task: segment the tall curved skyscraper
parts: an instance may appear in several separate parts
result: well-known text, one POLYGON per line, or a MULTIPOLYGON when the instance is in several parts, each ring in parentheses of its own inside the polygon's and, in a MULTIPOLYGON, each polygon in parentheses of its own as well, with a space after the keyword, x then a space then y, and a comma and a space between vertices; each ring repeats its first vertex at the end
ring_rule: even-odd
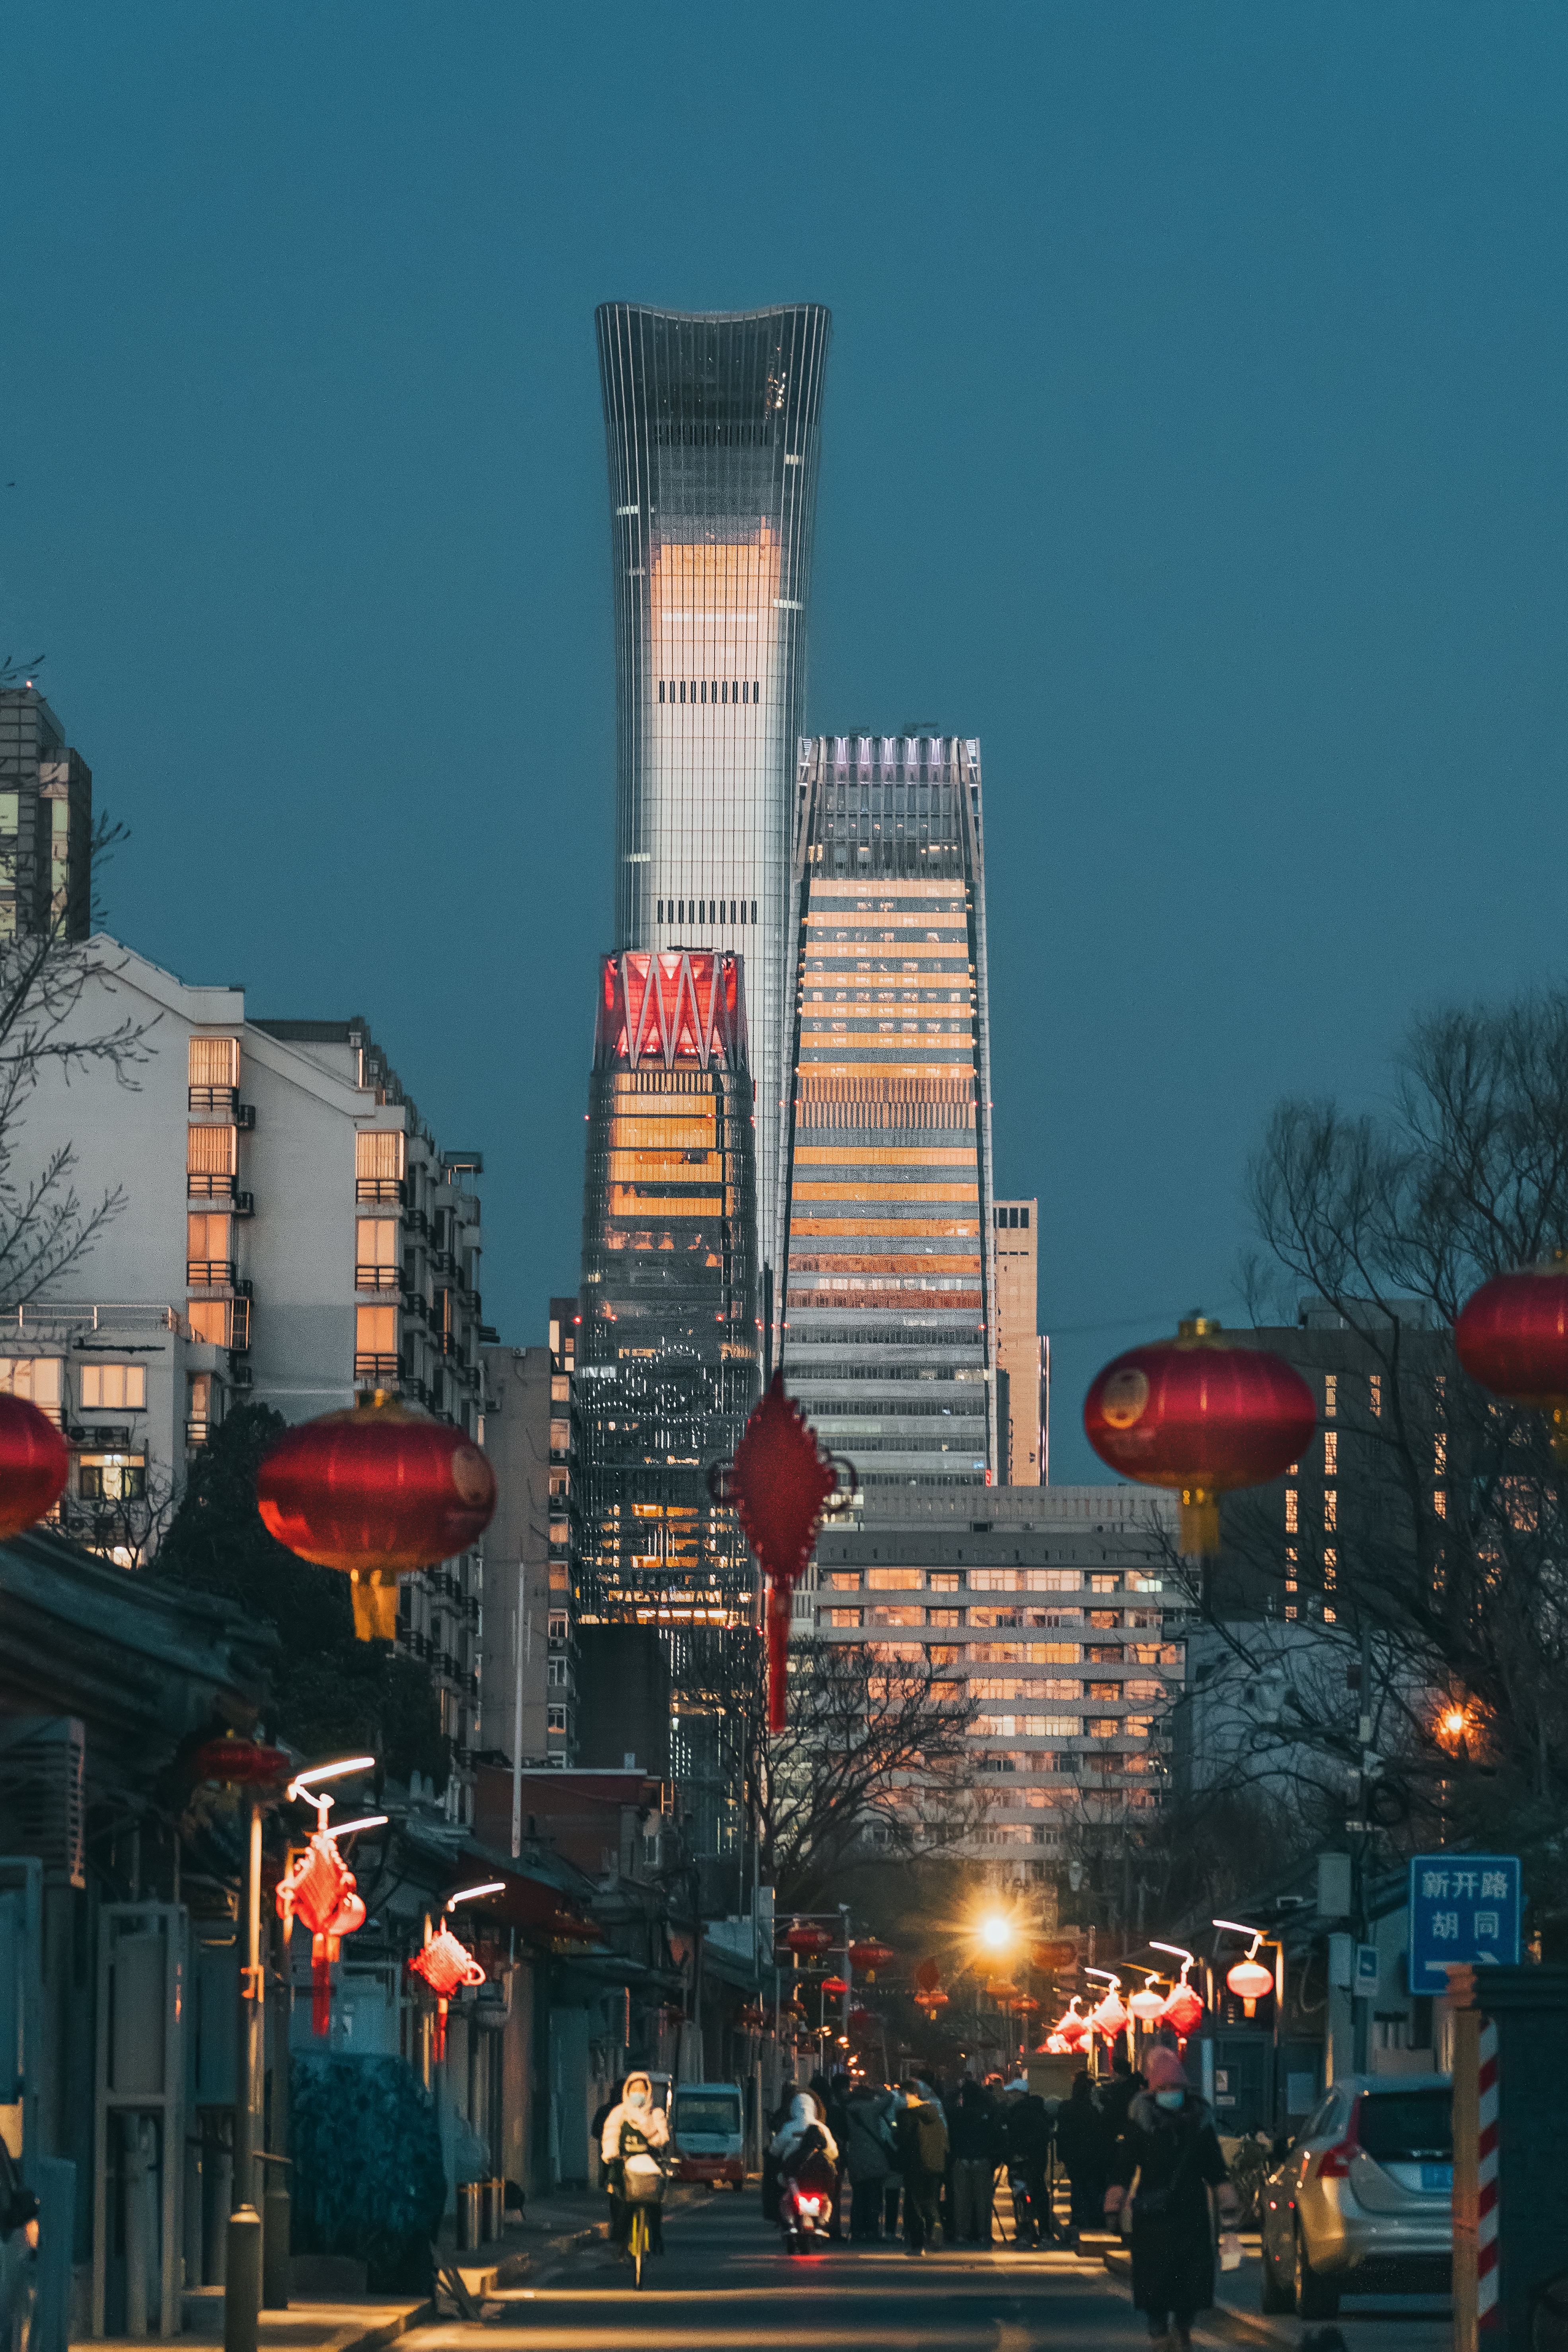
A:
POLYGON ((826 309, 806 303, 743 313, 689 314, 612 302, 596 311, 611 495, 617 691, 616 949, 735 950, 743 956, 756 1091, 757 1209, 763 1256, 773 1255, 786 1025, 783 1000, 797 739, 803 727, 805 635, 823 374, 831 323, 826 309))

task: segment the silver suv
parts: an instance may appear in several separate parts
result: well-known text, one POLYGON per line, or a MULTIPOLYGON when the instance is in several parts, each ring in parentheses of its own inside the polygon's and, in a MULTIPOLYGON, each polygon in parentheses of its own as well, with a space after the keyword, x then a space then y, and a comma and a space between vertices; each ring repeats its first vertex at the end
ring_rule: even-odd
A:
POLYGON ((1453 2149, 1451 2077, 1445 2075, 1348 2076, 1329 2092, 1266 2181, 1262 2220, 1262 2305, 1265 2311, 1296 2310, 1304 2318, 1332 2318, 1342 2293, 1447 2289, 1451 2278, 1453 2149))

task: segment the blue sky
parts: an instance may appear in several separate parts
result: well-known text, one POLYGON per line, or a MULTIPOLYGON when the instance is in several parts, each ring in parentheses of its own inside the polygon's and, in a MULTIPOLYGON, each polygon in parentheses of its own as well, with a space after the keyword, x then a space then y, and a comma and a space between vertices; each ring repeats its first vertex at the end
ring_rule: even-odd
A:
POLYGON ((0 357, 0 650, 48 655, 39 676, 132 840, 109 878, 116 929, 187 978, 246 982, 255 1013, 368 1016, 440 1137, 486 1150, 486 1310, 511 1339, 541 1338, 548 1292, 575 1286, 593 950, 608 936, 613 736, 606 502, 591 312, 606 296, 705 309, 814 298, 833 308, 810 656, 812 730, 928 720, 983 739, 987 793, 998 1190, 1040 1195, 1044 1321, 1057 1335, 1057 1475, 1088 1475, 1078 1407, 1099 1362, 1194 1305, 1233 1314, 1245 1160, 1270 1102, 1287 1091, 1375 1100, 1410 1010, 1560 976, 1568 818, 1563 785, 1568 305, 1568 21, 1559 7, 1376 5, 728 7, 94 5, 54 0, 8 26, 4 188, 8 331, 0 357))

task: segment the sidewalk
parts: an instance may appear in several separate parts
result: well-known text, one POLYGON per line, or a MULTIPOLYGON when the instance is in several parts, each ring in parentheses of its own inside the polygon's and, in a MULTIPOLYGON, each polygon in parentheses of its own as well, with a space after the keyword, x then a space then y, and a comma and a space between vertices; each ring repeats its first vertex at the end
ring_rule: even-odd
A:
MULTIPOLYGON (((1260 2310, 1260 2264, 1256 2236, 1244 2239, 1244 2261, 1238 2272, 1216 2274, 1216 2305, 1197 2323, 1194 2333, 1198 2341, 1274 2348, 1272 2352, 1294 2352, 1313 2326, 1333 2325, 1341 2330, 1349 2352, 1453 2352, 1453 2317, 1441 2300, 1429 2297, 1390 2295, 1350 2297, 1334 2323, 1304 2323, 1292 2315, 1268 2316, 1260 2310)), ((1102 2253, 1106 2267, 1114 2275, 1125 2279, 1131 2273, 1131 2257, 1120 2242, 1111 2242, 1102 2253)))
MULTIPOLYGON (((367 2296, 329 2301, 292 2301, 288 2310, 261 2312, 258 2340, 262 2352, 376 2352, 408 2329, 426 2324, 436 2315, 428 2299, 367 2296)), ((224 2295, 221 2287, 187 2289, 183 2297, 184 2341, 200 2344, 222 2344, 224 2337, 224 2295)), ((105 2347, 145 2352, 151 2337, 91 2339, 81 2342, 79 2352, 102 2352, 105 2347)))
MULTIPOLYGON (((585 2245, 608 2239, 608 2204, 603 2191, 592 2190, 560 2191, 530 2201, 525 2218, 510 2221, 502 2239, 457 2252, 451 2222, 445 2224, 437 2248, 443 2263, 457 2266, 469 2293, 479 2301, 537 2276, 546 2264, 552 2264, 585 2245)), ((709 2194, 701 2185, 671 2183, 666 2198, 666 2210, 676 2210, 709 2194)))

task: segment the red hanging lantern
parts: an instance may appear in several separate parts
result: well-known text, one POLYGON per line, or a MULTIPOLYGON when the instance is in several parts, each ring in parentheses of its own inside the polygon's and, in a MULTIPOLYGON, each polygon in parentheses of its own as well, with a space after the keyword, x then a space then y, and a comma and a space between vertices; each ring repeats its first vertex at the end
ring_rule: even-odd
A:
POLYGON ((923 1990, 933 1988, 940 1984, 941 1971, 939 1962, 934 1958, 928 1958, 917 1964, 913 1973, 913 1982, 917 1989, 923 1990))
POLYGON ((832 1948, 834 1939, 830 1932, 819 1925, 808 1922, 798 1922, 787 1930, 781 1940, 798 1959, 817 1958, 832 1948))
POLYGON ((950 1997, 939 1985, 931 1985, 916 1990, 913 1997, 917 2004, 922 2009, 928 2023, 931 2022, 937 2011, 948 2005, 950 1997))
POLYGON ((1107 2042, 1116 2040, 1125 2030, 1129 2021, 1129 2013, 1121 2000, 1118 1990, 1114 1986, 1090 2015, 1090 2022, 1107 2042))
POLYGON ((287 1934, 298 1916, 312 1937, 312 2022, 315 2034, 325 2037, 331 2023, 331 1967, 340 1957, 342 1937, 356 1932, 364 1923, 367 1910, 357 1893, 355 1877, 344 1863, 330 1832, 318 1828, 289 1871, 279 1880, 274 1899, 287 1934))
POLYGON ((487 1972, 446 1924, 407 1961, 409 1971, 422 1979, 437 1998, 434 2055, 437 2063, 445 2058, 447 2018, 451 1996, 461 1989, 485 1983, 487 1972))
POLYGON ((873 1982, 877 1970, 889 1965, 896 1957, 894 1950, 873 1937, 863 1941, 852 1941, 849 1948, 849 1957, 855 1971, 873 1982))
POLYGON ((708 1484, 715 1499, 734 1508, 752 1551, 761 1564, 766 1585, 766 1628, 770 1730, 784 1728, 788 1636, 793 1587, 808 1566, 821 1517, 837 1492, 839 1507, 847 1507, 856 1482, 851 1465, 846 1480, 835 1460, 824 1453, 800 1406, 786 1396, 781 1369, 751 1415, 731 1461, 710 1471, 708 1484))
POLYGON ((302 1559, 347 1573, 352 1579, 355 1632, 361 1640, 396 1638, 398 1577, 453 1557, 474 1543, 489 1524, 497 1502, 493 1471, 484 1454, 459 1430, 409 1411, 379 1391, 346 1410, 286 1430, 264 1456, 258 1476, 258 1507, 269 1533, 302 1559))
POLYGON ((1155 1989, 1157 1979, 1151 1973, 1142 1988, 1129 1997, 1126 2004, 1130 2013, 1142 2025, 1148 2027, 1160 2018, 1165 2008, 1165 1997, 1155 1989))
POLYGON ((840 1998, 851 1989, 847 1981, 836 1974, 823 1979, 820 1988, 821 1992, 830 1998, 840 1998))
POLYGON ((1258 2000, 1275 1991, 1274 1972, 1256 1959, 1258 1946, 1256 1942, 1247 1957, 1231 1967, 1226 1977, 1227 1989, 1244 2002, 1244 2013, 1248 2018, 1255 2016, 1258 2000))
POLYGON ((1499 1275, 1481 1286, 1466 1303, 1454 1325, 1454 1342, 1461 1365, 1475 1381, 1508 1402, 1551 1415, 1552 1452, 1560 1463, 1568 1464, 1568 1253, 1558 1252, 1529 1267, 1499 1275))
POLYGON ((1073 1995, 1068 2011, 1057 2023, 1055 2033, 1069 2050, 1079 2048, 1090 2033, 1089 2021, 1080 2013, 1079 2006, 1080 1996, 1073 1995))
POLYGON ((0 1541, 6 1540, 43 1517, 62 1495, 69 1474, 70 1454, 60 1433, 42 1412, 26 1399, 0 1393, 0 1541))
POLYGON ((1200 1997, 1187 1982, 1184 1973, 1163 2004, 1161 2021, 1172 2026, 1182 2042, 1188 2039, 1204 2015, 1204 2005, 1200 1997))
POLYGON ((1217 1322, 1197 1315, 1180 1323, 1177 1339, 1136 1348, 1117 1358, 1099 1373, 1085 1400, 1084 1423, 1089 1441, 1106 1464, 1131 1480, 1181 1493, 1181 1549, 1188 1558, 1213 1555, 1219 1548, 1218 1497, 1222 1493, 1265 1483, 1281 1475, 1304 1451, 1315 1432, 1317 1414, 1312 1394, 1300 1374, 1281 1358, 1267 1350, 1226 1343, 1217 1322))
POLYGON ((279 1784, 289 1778, 294 1768, 292 1760, 284 1750, 237 1738, 226 1738, 205 1743, 191 1759, 191 1768, 197 1780, 213 1780, 233 1786, 262 1787, 279 1784))
POLYGON ((858 2004, 850 2008, 847 2019, 847 2029, 852 2034, 865 2035, 874 2032, 880 2022, 875 2012, 863 2006, 858 2004))

